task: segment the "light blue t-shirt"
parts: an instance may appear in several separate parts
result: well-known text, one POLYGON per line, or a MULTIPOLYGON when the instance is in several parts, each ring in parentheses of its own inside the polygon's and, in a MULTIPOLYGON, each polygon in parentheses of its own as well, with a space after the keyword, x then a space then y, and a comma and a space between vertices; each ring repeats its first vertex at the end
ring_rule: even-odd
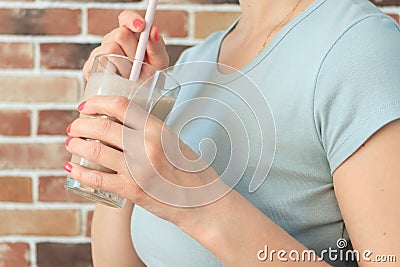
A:
MULTIPOLYGON (((276 129, 276 151, 274 160, 267 179, 253 194, 248 191, 249 180, 246 176, 234 188, 272 220, 307 247, 318 252, 327 248, 337 249, 337 239, 343 237, 348 238, 334 192, 332 173, 373 134, 384 125, 400 117, 400 32, 397 23, 366 0, 316 0, 305 11, 283 28, 266 48, 253 60, 241 70, 257 84, 268 101, 273 115, 276 129)), ((222 266, 217 258, 196 241, 171 224, 136 206, 132 218, 132 237, 138 254, 146 265, 176 267, 201 266, 222 266)), ((205 42, 184 52, 179 62, 204 61, 217 61, 220 45, 226 34, 233 28, 235 23, 230 29, 212 34, 205 42)), ((198 145, 189 137, 199 135, 195 128, 188 128, 181 139, 196 150, 198 145)), ((336 266, 355 266, 355 263, 338 262, 330 263, 336 266)), ((191 95, 182 93, 181 99, 191 95)), ((206 135, 213 134, 211 129, 206 135)))

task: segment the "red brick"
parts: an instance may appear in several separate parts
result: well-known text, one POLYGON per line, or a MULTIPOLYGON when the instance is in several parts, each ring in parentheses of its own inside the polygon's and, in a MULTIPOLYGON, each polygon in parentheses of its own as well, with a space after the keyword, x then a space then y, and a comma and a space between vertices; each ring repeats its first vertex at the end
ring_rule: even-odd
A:
POLYGON ((42 75, 40 76, 6 76, 0 77, 0 102, 77 102, 80 98, 80 87, 77 78, 57 77, 47 77, 42 75))
POLYGON ((86 232, 86 236, 90 237, 91 235, 91 227, 94 211, 88 211, 87 216, 87 221, 86 230, 87 228, 86 232))
POLYGON ((29 267, 29 244, 25 243, 0 243, 0 266, 7 267, 29 267))
POLYGON ((79 112, 76 110, 43 110, 39 111, 39 115, 38 134, 55 135, 65 135, 67 126, 75 119, 79 116, 79 112))
POLYGON ((16 8, 14 9, 0 9, 0 34, 31 35, 75 35, 81 32, 80 24, 81 18, 81 14, 80 10, 54 8, 42 9, 22 9, 16 8))
POLYGON ((161 34, 165 37, 187 37, 187 25, 188 15, 186 11, 174 10, 162 10, 157 12, 154 23, 159 26, 159 30, 161 34))
POLYGON ((0 144, 0 169, 61 169, 64 162, 70 160, 71 154, 66 151, 64 143, 59 143, 41 144, 37 143, 33 144, 0 144))
POLYGON ((10 69, 17 68, 22 68, 20 69, 29 68, 33 68, 33 44, 29 43, 0 43, 0 68, 10 69))
MULTIPOLYGON (((162 35, 168 37, 187 37, 187 12, 180 10, 160 10, 157 11, 154 23, 159 26, 159 29, 162 35)), ((103 35, 115 28, 118 27, 118 16, 123 10, 92 9, 88 9, 88 30, 89 34, 99 35, 103 35)), ((144 12, 142 9, 140 12, 143 16, 144 12)))
POLYGON ((44 177, 39 177, 39 201, 48 202, 92 202, 76 194, 66 190, 64 187, 65 179, 66 181, 66 176, 55 177, 51 176, 44 177))
POLYGON ((0 116, 1 120, 0 129, 0 135, 24 136, 30 135, 30 112, 23 110, 0 110, 0 116))
POLYGON ((47 43, 45 44, 41 44, 40 48, 41 56, 41 67, 48 69, 81 69, 93 49, 99 45, 97 44, 90 44, 68 43, 47 43))
POLYGON ((213 32, 225 29, 229 27, 240 14, 240 12, 220 12, 206 11, 202 12, 195 12, 195 38, 204 38, 213 32))
POLYGON ((75 210, 0 210, 0 220, 1 222, 0 235, 30 235, 53 236, 68 236, 79 235, 80 231, 80 220, 79 211, 75 210))
POLYGON ((11 202, 32 202, 32 182, 31 178, 25 177, 0 177, 0 201, 11 202))
POLYGON ((91 248, 90 243, 80 244, 72 244, 50 243, 38 243, 37 246, 37 265, 41 267, 92 267, 91 252, 91 248))
POLYGON ((123 10, 103 9, 88 9, 88 33, 90 34, 99 35, 103 35, 110 31, 114 28, 118 27, 118 22, 117 18, 118 16, 122 11, 123 10))

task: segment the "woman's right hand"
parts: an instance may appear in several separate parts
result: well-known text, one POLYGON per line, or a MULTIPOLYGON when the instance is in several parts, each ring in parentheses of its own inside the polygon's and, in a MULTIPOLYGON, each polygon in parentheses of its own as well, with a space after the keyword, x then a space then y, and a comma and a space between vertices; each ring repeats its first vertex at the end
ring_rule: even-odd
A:
MULTIPOLYGON (((94 49, 85 63, 83 68, 83 72, 86 80, 87 80, 95 57, 100 54, 117 54, 126 56, 132 59, 134 59, 139 37, 139 33, 143 31, 145 27, 145 20, 138 12, 131 10, 125 10, 118 15, 119 27, 114 29, 105 35, 100 46, 94 49)), ((144 61, 157 68, 158 69, 163 69, 168 67, 169 63, 169 57, 167 53, 165 44, 162 38, 159 34, 159 28, 154 24, 151 29, 149 39, 146 50, 144 61)))

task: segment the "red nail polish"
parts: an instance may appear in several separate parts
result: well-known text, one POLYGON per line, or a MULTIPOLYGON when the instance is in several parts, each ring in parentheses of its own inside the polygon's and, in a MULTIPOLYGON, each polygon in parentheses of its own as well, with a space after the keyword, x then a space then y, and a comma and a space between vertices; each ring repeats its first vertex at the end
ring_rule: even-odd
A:
POLYGON ((66 129, 66 133, 69 134, 71 130, 71 124, 69 124, 66 129))
POLYGON ((136 19, 133 21, 133 25, 135 28, 139 28, 143 26, 144 24, 144 22, 140 19, 136 19))
POLYGON ((70 173, 72 170, 72 165, 70 163, 66 162, 63 164, 63 166, 64 170, 70 173))
POLYGON ((78 107, 78 110, 81 111, 83 110, 86 103, 86 101, 82 102, 78 107))
POLYGON ((65 145, 68 146, 72 138, 73 137, 68 137, 65 142, 65 145))
POLYGON ((157 42, 160 38, 159 35, 158 27, 155 31, 154 38, 157 42))

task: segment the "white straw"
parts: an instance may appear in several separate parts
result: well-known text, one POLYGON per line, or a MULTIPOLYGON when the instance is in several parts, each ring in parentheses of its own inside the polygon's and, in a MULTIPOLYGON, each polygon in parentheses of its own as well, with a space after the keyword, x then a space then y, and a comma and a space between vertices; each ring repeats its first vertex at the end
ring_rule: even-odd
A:
POLYGON ((158 0, 149 0, 145 16, 145 29, 141 33, 139 39, 137 48, 135 56, 135 60, 133 64, 129 79, 135 82, 138 80, 140 73, 142 65, 141 61, 143 61, 146 50, 147 43, 149 38, 150 32, 153 22, 157 4, 158 4, 158 0))

